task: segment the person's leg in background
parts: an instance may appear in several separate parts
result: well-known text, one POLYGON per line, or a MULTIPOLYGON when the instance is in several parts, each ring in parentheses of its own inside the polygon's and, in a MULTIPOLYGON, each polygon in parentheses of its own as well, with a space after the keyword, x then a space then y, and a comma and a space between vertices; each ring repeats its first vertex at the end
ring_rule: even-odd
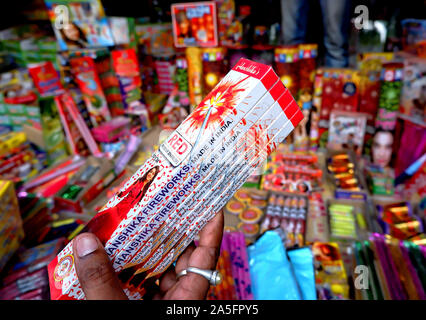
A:
POLYGON ((338 68, 347 67, 349 63, 349 39, 351 10, 351 0, 320 0, 324 27, 325 63, 326 67, 333 67, 338 68))
POLYGON ((307 23, 309 4, 309 0, 281 0, 282 24, 282 29, 283 41, 285 45, 291 44, 295 44, 304 43, 306 38, 307 27, 307 23))

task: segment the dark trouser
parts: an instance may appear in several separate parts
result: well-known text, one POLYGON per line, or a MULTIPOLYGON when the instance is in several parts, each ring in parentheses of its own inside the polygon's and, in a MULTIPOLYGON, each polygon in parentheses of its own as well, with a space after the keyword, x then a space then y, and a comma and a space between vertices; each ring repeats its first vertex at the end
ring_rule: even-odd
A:
MULTIPOLYGON (((328 67, 347 67, 349 62, 348 44, 351 10, 351 0, 319 0, 321 8, 322 19, 324 28, 325 64, 328 67)), ((308 21, 309 0, 281 0, 283 40, 285 44, 298 44, 306 41, 306 29, 308 21)))

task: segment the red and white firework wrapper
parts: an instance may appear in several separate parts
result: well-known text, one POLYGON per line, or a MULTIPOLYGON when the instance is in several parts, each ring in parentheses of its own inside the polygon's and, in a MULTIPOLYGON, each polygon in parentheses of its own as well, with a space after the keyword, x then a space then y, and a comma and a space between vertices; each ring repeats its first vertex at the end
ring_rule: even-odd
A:
MULTIPOLYGON (((85 230, 95 233, 103 243, 116 271, 120 270, 145 246, 152 240, 152 235, 162 226, 176 215, 193 210, 188 206, 180 210, 176 208, 202 190, 198 188, 212 170, 207 170, 203 173, 203 167, 211 161, 215 151, 221 149, 225 160, 240 145, 231 139, 237 130, 244 131, 252 130, 252 141, 245 145, 254 154, 267 153, 279 143, 278 138, 271 143, 259 144, 258 135, 263 136, 259 130, 251 129, 266 110, 271 109, 271 103, 265 103, 265 95, 269 94, 274 100, 283 95, 284 87, 276 92, 271 90, 279 79, 270 67, 247 60, 241 59, 235 66, 210 93, 193 112, 175 131, 159 149, 129 180, 124 186, 88 224, 85 230), (266 147, 265 152, 258 152, 266 147), (260 110, 255 109, 261 105, 260 110)), ((84 299, 84 294, 81 289, 75 270, 72 245, 71 241, 49 266, 49 276, 52 299, 84 299)), ((220 188, 226 189, 228 186, 222 181, 219 188, 204 191, 205 197, 211 204, 210 196, 219 195, 220 188)), ((281 107, 275 115, 270 113, 270 122, 284 116, 287 124, 289 118, 281 107)), ((165 259, 163 253, 157 261, 163 261, 154 268, 161 269, 168 263, 164 261, 177 256, 168 253, 165 259)), ((138 298, 142 295, 124 286, 129 298, 138 298)), ((214 209, 218 209, 222 202, 218 202, 209 208, 206 218, 211 218, 214 209)), ((244 172, 245 164, 238 159, 238 170, 244 172)), ((294 128, 286 125, 284 130, 287 134, 294 128)), ((194 237, 193 228, 187 238, 194 237)), ((200 219, 198 212, 193 218, 200 219)), ((199 207, 194 201, 193 209, 199 207)), ((182 243, 176 252, 181 251, 182 243)), ((268 129, 261 126, 260 131, 268 129)), ((160 273, 157 269, 152 275, 160 273)), ((236 169, 231 168, 235 175, 236 169)), ((226 196, 232 191, 228 190, 226 196)), ((300 112, 298 108, 295 113, 300 112)))
MULTIPOLYGON (((218 145, 201 167, 199 171, 195 171, 194 175, 199 173, 201 177, 194 185, 193 191, 185 196, 181 202, 178 202, 172 207, 176 214, 167 216, 157 230, 149 233, 150 237, 148 242, 144 246, 140 247, 135 255, 127 255, 125 250, 117 256, 114 262, 114 267, 118 270, 128 267, 142 263, 147 256, 162 243, 176 225, 184 229, 190 222, 190 216, 185 214, 190 213, 192 209, 208 195, 211 183, 219 178, 224 174, 225 169, 232 166, 232 159, 237 155, 236 151, 244 149, 244 145, 248 148, 255 145, 254 138, 256 134, 252 129, 266 122, 259 119, 272 119, 277 114, 268 112, 276 100, 286 93, 292 101, 291 96, 285 88, 281 81, 278 81, 269 92, 264 95, 257 103, 253 109, 232 129, 233 133, 224 139, 224 143, 218 145), (185 215, 184 223, 178 224, 183 215, 185 215), (215 158, 214 162, 208 161, 215 158), (124 256, 128 258, 121 258, 124 256)), ((137 247, 137 236, 144 231, 143 227, 136 235, 133 241, 129 242, 127 247, 137 247)), ((150 264, 156 262, 152 258, 150 264)), ((151 220, 156 219, 154 215, 151 220)))
MULTIPOLYGON (((242 152, 234 164, 231 172, 228 172, 215 182, 210 192, 203 201, 190 211, 191 219, 191 224, 187 225, 181 220, 179 224, 184 224, 184 228, 175 228, 175 234, 169 239, 169 243, 164 244, 161 248, 163 259, 151 268, 150 272, 147 277, 159 274, 166 270, 169 266, 192 241, 198 233, 204 226, 229 200, 232 196, 244 183, 253 172, 267 157, 288 135, 303 118, 303 116, 295 102, 289 105, 286 110, 291 119, 280 117, 274 120, 264 133, 257 138, 256 145, 262 144, 265 146, 261 148, 253 147, 242 152)), ((280 106, 277 102, 274 106, 280 106)))
MULTIPOLYGON (((260 159, 260 153, 264 152, 269 153, 276 145, 268 145, 267 141, 287 125, 288 119, 285 113, 279 117, 276 115, 285 110, 291 114, 298 109, 290 93, 286 90, 280 90, 283 94, 277 99, 280 103, 274 101, 275 93, 272 92, 275 87, 285 86, 280 82, 271 90, 269 97, 271 106, 256 120, 254 120, 248 129, 239 135, 229 152, 223 156, 217 166, 209 172, 194 190, 194 194, 183 201, 178 208, 178 214, 168 217, 163 224, 146 245, 135 255, 127 266, 131 266, 142 263, 150 252, 157 249, 148 259, 147 263, 138 266, 141 271, 147 270, 158 262, 153 256, 160 258, 159 252, 167 252, 174 244, 175 237, 180 237, 176 234, 179 230, 181 233, 188 229, 190 225, 200 214, 199 209, 203 208, 202 203, 209 199, 211 193, 221 188, 219 183, 223 180, 232 181, 242 168, 248 164, 247 159, 240 159, 240 155, 250 150, 253 157, 249 160, 260 159)), ((256 166, 260 163, 256 161, 251 166, 256 166)), ((265 96, 262 100, 268 99, 265 96)))

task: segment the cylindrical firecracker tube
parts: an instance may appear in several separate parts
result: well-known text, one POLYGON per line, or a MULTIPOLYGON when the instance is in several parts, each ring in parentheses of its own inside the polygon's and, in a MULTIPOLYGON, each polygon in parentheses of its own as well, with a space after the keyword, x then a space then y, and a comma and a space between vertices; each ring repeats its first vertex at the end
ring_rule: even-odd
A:
POLYGON ((299 88, 298 59, 299 61, 299 49, 297 45, 292 45, 288 46, 285 46, 275 49, 275 68, 278 75, 285 85, 293 95, 297 102, 297 95, 299 88))
POLYGON ((202 74, 203 69, 201 56, 202 48, 190 47, 186 49, 186 54, 188 65, 188 74, 189 92, 190 102, 192 106, 197 106, 202 100, 203 87, 202 89, 203 82, 202 80, 203 72, 202 74))
POLYGON ((318 49, 318 44, 300 44, 299 47, 299 91, 297 95, 298 97, 298 103, 300 107, 306 109, 310 109, 312 102, 313 96, 314 80, 316 68, 316 61, 318 49))
POLYGON ((217 84, 226 74, 225 58, 225 48, 219 47, 217 48, 204 48, 202 51, 202 59, 203 81, 203 95, 207 95, 217 84))

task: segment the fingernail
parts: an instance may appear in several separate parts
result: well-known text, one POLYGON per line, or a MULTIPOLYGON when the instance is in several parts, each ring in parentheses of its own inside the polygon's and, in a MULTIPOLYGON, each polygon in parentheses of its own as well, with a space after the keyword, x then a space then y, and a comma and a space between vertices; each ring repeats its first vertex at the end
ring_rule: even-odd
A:
POLYGON ((89 234, 85 235, 83 235, 77 238, 76 241, 76 250, 79 257, 84 257, 94 252, 98 247, 98 243, 93 235, 89 234))

